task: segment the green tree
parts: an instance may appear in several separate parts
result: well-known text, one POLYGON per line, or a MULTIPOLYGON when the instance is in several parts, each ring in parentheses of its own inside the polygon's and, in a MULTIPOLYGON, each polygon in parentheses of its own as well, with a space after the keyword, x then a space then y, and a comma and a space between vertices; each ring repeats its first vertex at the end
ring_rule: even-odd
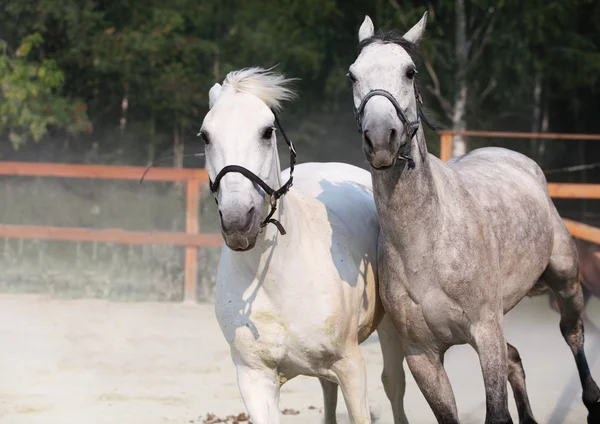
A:
POLYGON ((61 95, 64 82, 64 75, 54 59, 44 59, 40 61, 27 60, 33 50, 41 45, 43 41, 42 36, 36 32, 25 37, 15 52, 11 54, 9 47, 5 41, 0 59, 0 99, 0 134, 7 134, 11 143, 16 149, 32 137, 37 143, 48 131, 49 127, 63 128, 70 134, 77 134, 84 131, 91 131, 91 126, 86 115, 86 106, 82 102, 69 100, 61 95))

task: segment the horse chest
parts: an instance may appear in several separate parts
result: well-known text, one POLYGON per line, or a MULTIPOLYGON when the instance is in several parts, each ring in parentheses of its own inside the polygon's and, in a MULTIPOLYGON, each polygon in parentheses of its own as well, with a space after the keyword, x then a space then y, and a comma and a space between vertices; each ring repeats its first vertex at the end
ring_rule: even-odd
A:
POLYGON ((286 308, 286 303, 276 304, 263 293, 258 293, 250 306, 244 301, 227 300, 218 302, 216 307, 217 317, 223 333, 238 358, 244 363, 251 366, 265 366, 278 369, 285 378, 291 378, 298 374, 319 375, 331 364, 342 350, 346 337, 346 323, 340 317, 342 313, 336 313, 323 303, 312 300, 310 311, 300 305, 296 308, 286 308))
MULTIPOLYGON (((399 279, 397 275, 403 275, 411 268, 407 266, 400 272, 394 267, 384 267, 385 272, 383 276, 381 293, 383 304, 400 330, 401 337, 409 343, 421 344, 425 343, 442 344, 442 345, 468 342, 470 325, 469 315, 465 309, 451 298, 431 277, 426 270, 412 274, 412 278, 399 279)), ((396 265, 402 262, 395 262, 396 265)))

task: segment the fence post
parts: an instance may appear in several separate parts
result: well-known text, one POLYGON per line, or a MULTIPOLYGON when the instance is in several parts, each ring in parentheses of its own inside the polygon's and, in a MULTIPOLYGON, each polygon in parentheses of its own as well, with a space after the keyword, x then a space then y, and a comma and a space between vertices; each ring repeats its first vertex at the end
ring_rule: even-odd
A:
MULTIPOLYGON (((195 234, 199 232, 199 209, 200 183, 200 179, 191 179, 186 181, 186 233, 191 234, 195 234)), ((195 302, 197 290, 197 277, 198 265, 197 260, 198 252, 198 248, 194 246, 186 246, 185 251, 184 294, 184 302, 195 302)))
POLYGON ((452 132, 442 131, 440 139, 440 159, 445 162, 451 159, 452 152, 452 148, 453 136, 452 132))

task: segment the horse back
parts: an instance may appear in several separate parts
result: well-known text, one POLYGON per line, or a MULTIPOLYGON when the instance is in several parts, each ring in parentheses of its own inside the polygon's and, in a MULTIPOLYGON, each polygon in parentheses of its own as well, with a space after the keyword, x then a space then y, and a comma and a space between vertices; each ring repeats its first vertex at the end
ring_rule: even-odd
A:
MULTIPOLYGON (((294 178, 294 188, 300 196, 304 197, 309 203, 314 201, 323 205, 327 212, 327 217, 322 217, 332 225, 336 226, 340 225, 344 228, 335 228, 340 231, 349 232, 352 237, 359 237, 356 242, 363 240, 376 246, 379 232, 379 221, 372 191, 371 177, 369 172, 356 166, 340 163, 313 163, 300 164, 296 168, 294 178)), ((282 174, 282 179, 286 180, 290 171, 286 169, 282 174)))
MULTIPOLYGON (((315 244, 325 244, 337 269, 355 269, 359 271, 357 276, 352 270, 343 280, 351 286, 358 284, 364 288, 355 292, 362 300, 359 314, 359 341, 366 339, 377 327, 383 316, 383 311, 378 294, 378 285, 376 276, 377 262, 377 249, 380 231, 379 220, 372 192, 370 172, 352 165, 337 163, 306 163, 298 166, 295 171, 294 188, 295 194, 305 200, 304 214, 311 228, 310 232, 317 235, 311 242, 314 248, 315 244), (340 259, 349 256, 354 264, 336 264, 340 259), (362 282, 354 281, 359 278, 362 282)), ((286 169, 281 177, 285 180, 288 173, 286 169)))
POLYGON ((547 266, 554 248, 556 221, 561 219, 549 196, 545 176, 535 161, 519 153, 504 148, 481 148, 447 162, 447 167, 439 162, 438 168, 446 181, 444 194, 450 205, 446 214, 447 221, 452 222, 452 227, 460 229, 466 225, 472 228, 478 228, 482 238, 481 247, 486 246, 487 263, 495 266, 478 270, 490 272, 489 278, 495 278, 502 282, 504 303, 509 309, 533 288, 547 266))

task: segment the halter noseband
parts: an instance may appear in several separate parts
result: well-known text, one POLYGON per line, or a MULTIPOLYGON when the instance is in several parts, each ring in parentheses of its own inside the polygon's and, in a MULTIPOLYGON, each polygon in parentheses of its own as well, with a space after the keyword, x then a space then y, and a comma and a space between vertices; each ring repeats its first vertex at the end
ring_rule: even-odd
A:
MULTIPOLYGON (((270 196, 270 204, 271 208, 269 213, 260 225, 261 229, 270 223, 274 224, 283 236, 287 233, 280 222, 272 217, 277 208, 277 202, 282 196, 288 192, 292 185, 293 181, 293 176, 294 166, 296 162, 296 152, 292 143, 285 133, 279 121, 277 114, 273 111, 276 124, 280 131, 290 151, 290 177, 286 183, 276 190, 272 188, 263 180, 251 171, 239 165, 230 165, 223 167, 216 177, 214 183, 209 177, 209 186, 212 193, 216 195, 219 188, 220 182, 225 175, 232 172, 239 173, 262 188, 265 193, 270 196)), ((218 201, 215 195, 215 201, 218 206, 218 201)))
MULTIPOLYGON (((404 131, 409 142, 416 135, 422 119, 431 130, 435 131, 436 127, 425 116, 422 106, 423 102, 415 83, 414 86, 414 93, 417 105, 417 119, 413 121, 409 121, 406 115, 392 94, 385 90, 381 89, 375 89, 370 91, 361 101, 358 108, 354 107, 354 114, 357 122, 358 132, 362 134, 363 130, 362 125, 362 119, 367 102, 373 97, 378 96, 382 96, 386 98, 391 102, 395 109, 398 117, 404 126, 404 131)), ((401 155, 397 158, 409 161, 409 168, 414 168, 414 161, 409 156, 401 155)))

